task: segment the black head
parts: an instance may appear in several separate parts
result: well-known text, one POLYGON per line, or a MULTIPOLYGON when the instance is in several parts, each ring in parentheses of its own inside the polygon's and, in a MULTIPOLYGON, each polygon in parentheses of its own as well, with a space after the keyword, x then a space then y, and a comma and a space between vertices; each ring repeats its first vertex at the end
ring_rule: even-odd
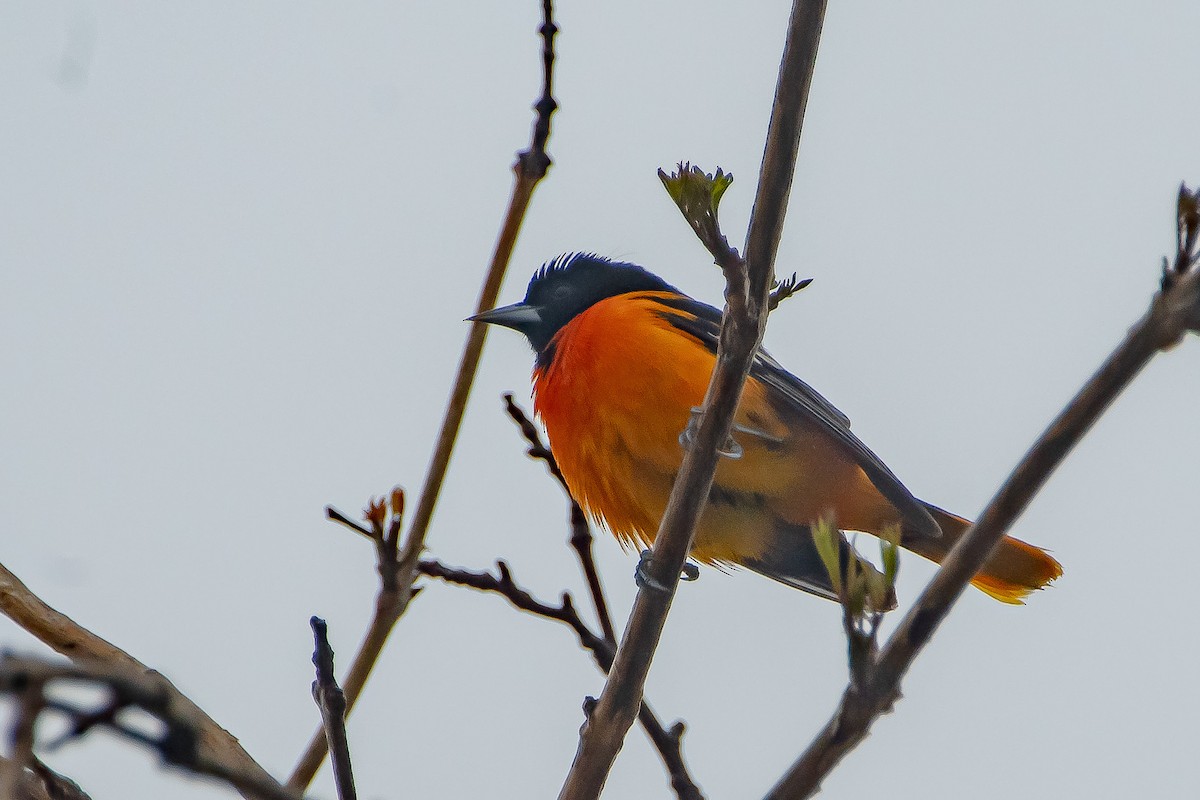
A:
POLYGON ((570 253, 565 254, 542 266, 531 278, 524 301, 479 314, 470 319, 512 328, 526 335, 536 352, 543 353, 556 333, 573 318, 600 300, 622 294, 641 291, 676 291, 671 285, 641 267, 630 263, 615 262, 593 254, 570 253))

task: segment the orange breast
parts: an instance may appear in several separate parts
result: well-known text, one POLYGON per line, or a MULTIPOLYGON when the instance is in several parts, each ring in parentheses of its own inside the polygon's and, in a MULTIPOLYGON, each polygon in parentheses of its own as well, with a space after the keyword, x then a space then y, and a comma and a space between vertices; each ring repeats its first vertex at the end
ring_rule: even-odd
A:
MULTIPOLYGON (((551 447, 574 496, 592 516, 600 519, 627 544, 652 543, 684 453, 678 438, 689 422, 692 408, 701 405, 716 359, 704 346, 661 316, 660 293, 640 293, 601 300, 562 329, 554 341, 554 357, 549 365, 534 370, 535 409, 547 429, 551 447)), ((767 397, 767 387, 752 379, 746 385, 736 422, 758 433, 734 433, 744 452, 739 459, 723 458, 718 468, 713 497, 731 501, 710 503, 698 529, 692 555, 702 560, 734 563, 759 551, 778 522, 807 523, 832 510, 842 527, 871 530, 893 510, 829 436, 812 421, 792 419, 767 397)))

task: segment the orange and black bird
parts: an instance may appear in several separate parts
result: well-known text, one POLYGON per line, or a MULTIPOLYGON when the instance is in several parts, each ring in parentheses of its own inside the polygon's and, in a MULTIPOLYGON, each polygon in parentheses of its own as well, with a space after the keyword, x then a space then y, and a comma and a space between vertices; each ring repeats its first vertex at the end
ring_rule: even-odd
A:
MULTIPOLYGON (((652 544, 685 452, 680 437, 702 401, 714 367, 721 311, 687 296, 642 267, 589 254, 563 254, 534 273, 523 301, 471 318, 523 332, 537 354, 533 375, 534 405, 569 488, 579 503, 626 544, 652 544)), ((939 563, 971 523, 914 497, 886 465, 851 432, 848 418, 764 351, 753 362, 735 420, 734 445, 720 462, 705 511, 699 521, 691 556, 701 562, 742 567, 819 596, 837 600, 828 572, 817 552, 809 527, 823 518, 832 518, 840 530, 878 534, 899 525, 902 547, 939 563)), ((997 600, 1013 604, 1062 575, 1059 563, 1040 548, 1005 537, 972 583, 997 600)), ((856 554, 841 536, 842 570, 856 554)))

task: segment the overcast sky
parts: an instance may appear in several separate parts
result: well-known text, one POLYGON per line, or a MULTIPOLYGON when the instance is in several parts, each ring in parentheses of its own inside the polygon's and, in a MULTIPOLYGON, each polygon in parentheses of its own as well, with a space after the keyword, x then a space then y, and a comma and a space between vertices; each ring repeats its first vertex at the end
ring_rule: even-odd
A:
MULTIPOLYGON (((108 3, 11 0, 0 5, 0 417, 0 560, 50 603, 170 677, 277 775, 286 776, 319 720, 310 698, 310 614, 326 617, 343 668, 369 619, 376 585, 370 546, 322 519, 326 503, 351 513, 398 483, 415 499, 510 187, 512 153, 525 146, 539 82, 538 3, 108 3)), ((816 280, 772 317, 766 341, 775 356, 831 399, 915 494, 967 516, 976 514, 1031 441, 1144 311, 1173 240, 1172 209, 1179 180, 1200 181, 1195 3, 833 2, 827 17, 778 269, 816 280)), ((904 699, 825 785, 827 797, 1157 797, 1194 793, 1200 710, 1191 602, 1200 549, 1196 512, 1200 346, 1193 340, 1156 360, 1050 482, 1016 529, 1064 562, 1064 579, 1016 609, 969 591, 904 683, 904 699)), ((515 301, 540 262, 578 248, 640 262, 701 299, 720 302, 721 278, 654 176, 683 158, 736 175, 722 208, 734 241, 748 220, 788 8, 786 2, 664 4, 561 2, 552 172, 535 196, 501 299, 515 301)), ((582 697, 599 693, 603 678, 563 628, 514 613, 501 599, 431 584, 400 624, 349 730, 362 797, 553 797, 576 749, 582 697)), ((838 607, 755 576, 708 571, 680 591, 649 681, 648 698, 665 719, 686 718, 685 756, 712 798, 755 797, 769 787, 827 719, 846 680, 838 607)), ((428 543, 433 557, 477 569, 506 557, 520 582, 543 599, 583 586, 568 546, 563 498, 502 413, 501 392, 527 399, 531 353, 519 335, 493 333, 428 543)), ((162 772, 146 754, 97 735, 46 757, 97 797, 213 797, 228 791, 162 772)), ((635 729, 607 785, 610 798, 670 796, 658 757, 635 729)), ((634 559, 605 536, 596 550, 620 622, 632 601, 634 559)), ((916 597, 933 566, 908 556, 899 579, 902 606, 916 597)), ((31 653, 45 650, 4 619, 0 645, 31 653)), ((334 796, 326 771, 313 791, 334 796)))

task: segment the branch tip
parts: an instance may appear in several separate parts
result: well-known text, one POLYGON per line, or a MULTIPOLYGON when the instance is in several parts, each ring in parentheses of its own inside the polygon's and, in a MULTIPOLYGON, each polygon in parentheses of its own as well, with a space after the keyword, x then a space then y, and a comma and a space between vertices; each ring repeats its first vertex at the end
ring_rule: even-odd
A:
POLYGON ((733 181, 733 176, 719 167, 711 174, 688 162, 680 162, 675 171, 668 175, 661 167, 657 173, 667 192, 699 239, 723 267, 731 254, 736 255, 721 230, 719 219, 719 204, 723 195, 733 181))

